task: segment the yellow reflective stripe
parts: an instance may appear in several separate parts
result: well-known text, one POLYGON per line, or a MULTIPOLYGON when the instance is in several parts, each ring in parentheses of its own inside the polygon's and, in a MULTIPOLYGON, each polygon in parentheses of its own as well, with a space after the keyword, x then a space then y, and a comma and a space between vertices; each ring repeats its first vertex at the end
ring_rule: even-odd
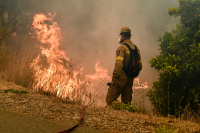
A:
POLYGON ((126 51, 126 53, 130 53, 130 51, 126 51))
POLYGON ((137 49, 139 55, 140 55, 140 51, 141 50, 137 49))
POLYGON ((117 55, 116 60, 122 60, 122 62, 124 58, 120 56, 118 56, 117 55))

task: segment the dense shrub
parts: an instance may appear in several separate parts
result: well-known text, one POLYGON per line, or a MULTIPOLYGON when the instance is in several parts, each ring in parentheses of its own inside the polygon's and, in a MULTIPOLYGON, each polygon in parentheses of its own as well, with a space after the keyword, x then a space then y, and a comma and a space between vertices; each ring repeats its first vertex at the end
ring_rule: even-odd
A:
POLYGON ((200 81, 199 83, 200 75, 200 22, 200 0, 179 0, 179 7, 177 8, 173 7, 168 9, 169 15, 174 16, 180 16, 180 22, 172 32, 166 32, 163 37, 160 37, 158 41, 160 41, 160 54, 155 58, 150 59, 151 68, 152 67, 159 71, 159 76, 158 80, 153 83, 153 89, 149 91, 147 95, 148 95, 152 103, 155 107, 156 111, 164 115, 171 114, 177 115, 183 113, 184 109, 190 109, 197 113, 199 107, 200 81))

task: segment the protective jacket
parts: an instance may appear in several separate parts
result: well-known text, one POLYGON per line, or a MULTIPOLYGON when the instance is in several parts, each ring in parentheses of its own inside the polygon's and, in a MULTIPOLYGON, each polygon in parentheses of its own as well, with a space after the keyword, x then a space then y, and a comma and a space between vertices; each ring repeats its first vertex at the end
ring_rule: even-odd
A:
MULTIPOLYGON (((122 44, 127 43, 131 48, 131 49, 135 49, 135 45, 132 43, 130 39, 127 39, 122 42, 122 43, 118 48, 116 52, 116 55, 115 68, 114 68, 112 80, 114 84, 109 87, 108 90, 106 98, 106 101, 108 105, 112 104, 112 102, 117 100, 121 93, 121 101, 124 103, 131 103, 132 99, 132 92, 133 80, 135 79, 127 77, 125 73, 122 69, 123 69, 123 66, 128 66, 128 63, 130 59, 130 52, 127 46, 122 44)), ((139 64, 139 68, 141 71, 142 67, 142 62, 140 52, 138 46, 137 48, 140 59, 139 64)))
MULTIPOLYGON (((126 45, 122 45, 125 43, 127 44, 132 48, 130 49, 135 49, 135 46, 130 39, 127 39, 122 42, 122 43, 118 48, 116 52, 115 68, 114 68, 112 80, 114 81, 122 79, 126 79, 129 77, 127 77, 122 69, 123 69, 123 66, 128 66, 128 63, 130 59, 130 52, 126 45)), ((138 46, 137 49, 140 59, 139 64, 140 72, 142 69, 142 62, 140 52, 138 46)))

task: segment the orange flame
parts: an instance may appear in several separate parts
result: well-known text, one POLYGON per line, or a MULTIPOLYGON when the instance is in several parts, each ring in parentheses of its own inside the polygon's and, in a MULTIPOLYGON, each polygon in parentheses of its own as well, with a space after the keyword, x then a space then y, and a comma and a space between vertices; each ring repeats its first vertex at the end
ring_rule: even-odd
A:
POLYGON ((133 88, 136 89, 147 89, 149 86, 148 87, 147 82, 141 83, 140 82, 139 78, 135 78, 134 81, 134 83, 133 88))
POLYGON ((72 100, 76 99, 78 96, 80 92, 81 87, 87 84, 86 79, 90 79, 92 80, 105 79, 105 78, 110 80, 111 78, 107 75, 108 71, 107 69, 103 69, 103 68, 99 66, 98 67, 99 63, 98 61, 95 66, 96 74, 92 75, 86 75, 84 80, 83 78, 82 80, 83 74, 83 68, 79 68, 73 65, 73 63, 65 56, 65 52, 61 50, 59 50, 60 41, 62 38, 61 31, 59 25, 55 22, 53 20, 55 14, 53 15, 49 14, 48 17, 46 15, 42 14, 35 14, 33 19, 32 28, 35 31, 36 37, 41 43, 39 46, 41 53, 37 57, 31 64, 30 66, 33 70, 34 75, 33 82, 31 86, 34 89, 38 91, 39 90, 52 93, 57 95, 58 97, 63 99, 68 98, 72 100))
POLYGON ((111 80, 111 78, 112 77, 108 76, 108 70, 103 68, 99 66, 99 60, 95 65, 95 69, 96 73, 93 75, 85 75, 85 77, 90 79, 95 80, 104 79, 111 80))
POLYGON ((83 75, 82 68, 76 68, 69 59, 65 56, 65 52, 61 50, 58 49, 59 45, 59 41, 60 41, 62 37, 61 35, 60 28, 56 22, 53 22, 53 17, 56 15, 53 15, 49 14, 49 18, 43 14, 35 14, 34 16, 34 20, 32 24, 32 29, 36 31, 35 32, 37 39, 42 43, 39 47, 41 51, 41 54, 37 56, 37 57, 32 63, 30 66, 33 68, 34 74, 34 78, 32 86, 35 90, 41 90, 55 94, 59 97, 64 99, 68 97, 72 100, 77 97, 78 93, 78 91, 84 83, 84 81, 81 81, 80 78, 83 75), (44 56, 46 59, 46 65, 40 63, 44 62, 44 56), (46 23, 51 23, 51 25, 50 25, 46 23))

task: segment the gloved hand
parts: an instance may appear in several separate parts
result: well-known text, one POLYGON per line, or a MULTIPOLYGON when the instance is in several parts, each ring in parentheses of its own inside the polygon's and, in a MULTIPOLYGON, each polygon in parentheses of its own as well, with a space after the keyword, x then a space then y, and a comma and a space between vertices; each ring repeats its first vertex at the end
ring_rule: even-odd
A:
POLYGON ((110 86, 114 86, 114 81, 110 81, 112 82, 108 82, 107 85, 110 86))

